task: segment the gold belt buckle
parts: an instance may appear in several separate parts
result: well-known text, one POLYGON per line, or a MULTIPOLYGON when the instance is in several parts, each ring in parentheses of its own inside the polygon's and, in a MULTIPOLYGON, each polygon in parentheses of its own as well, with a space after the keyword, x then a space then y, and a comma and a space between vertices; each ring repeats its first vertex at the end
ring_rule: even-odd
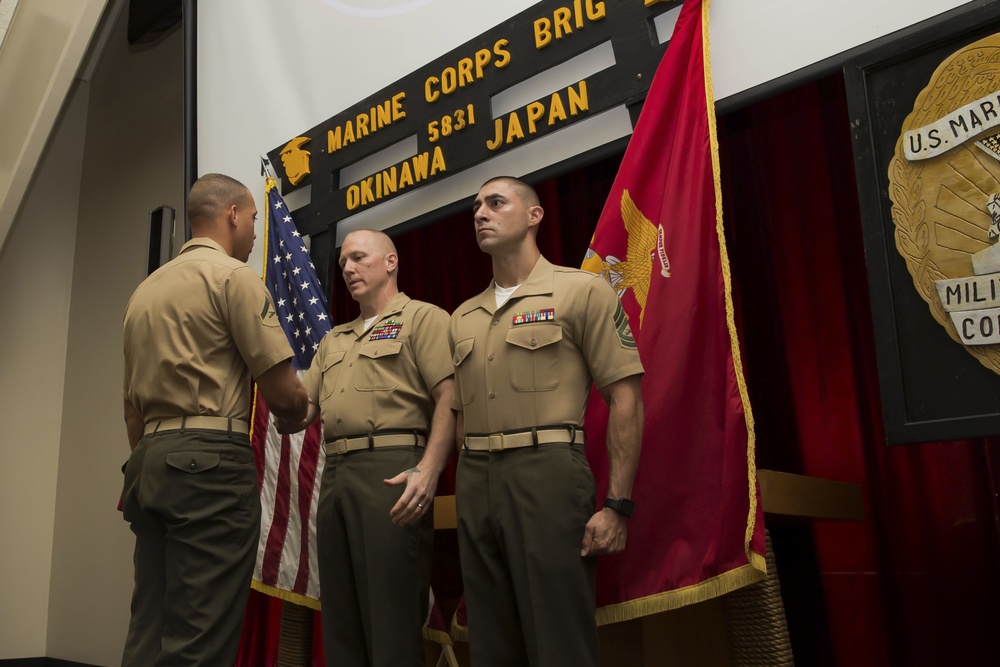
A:
POLYGON ((504 435, 501 431, 500 433, 492 433, 488 435, 489 441, 488 448, 490 452, 497 451, 502 451, 504 448, 504 435))

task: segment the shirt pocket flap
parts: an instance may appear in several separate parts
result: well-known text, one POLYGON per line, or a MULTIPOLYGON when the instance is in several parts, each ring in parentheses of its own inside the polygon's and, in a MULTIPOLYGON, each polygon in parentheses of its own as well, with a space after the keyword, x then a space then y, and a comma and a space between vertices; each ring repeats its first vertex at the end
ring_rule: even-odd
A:
POLYGON ((556 324, 542 324, 527 326, 514 326, 507 332, 506 339, 508 343, 530 350, 539 349, 557 342, 561 340, 563 334, 561 325, 556 324))
POLYGON ((365 357, 375 359, 381 357, 395 355, 400 352, 402 345, 402 341, 396 340, 386 340, 374 345, 368 345, 362 346, 359 350, 359 355, 365 357))
POLYGON ((453 365, 458 367, 464 360, 471 352, 474 345, 475 337, 471 337, 460 340, 456 343, 453 355, 453 365))
POLYGON ((193 474, 202 472, 216 467, 220 461, 220 455, 216 453, 196 451, 188 452, 174 452, 166 454, 166 460, 167 465, 184 472, 193 474))
POLYGON ((338 351, 327 354, 323 360, 323 365, 322 370, 325 372, 342 361, 347 351, 338 351))

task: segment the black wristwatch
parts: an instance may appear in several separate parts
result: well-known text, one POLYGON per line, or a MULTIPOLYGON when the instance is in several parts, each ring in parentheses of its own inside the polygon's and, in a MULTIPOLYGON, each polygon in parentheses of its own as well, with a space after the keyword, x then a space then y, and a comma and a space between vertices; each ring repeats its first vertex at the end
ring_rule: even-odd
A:
POLYGON ((632 500, 625 498, 611 499, 613 498, 607 498, 604 502, 604 507, 609 508, 626 518, 632 516, 635 508, 635 504, 632 500))

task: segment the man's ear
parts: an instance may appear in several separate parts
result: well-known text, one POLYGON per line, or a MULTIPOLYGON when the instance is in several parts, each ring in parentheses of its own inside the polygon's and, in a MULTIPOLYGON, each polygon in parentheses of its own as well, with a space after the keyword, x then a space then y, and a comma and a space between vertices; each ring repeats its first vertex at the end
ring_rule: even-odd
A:
POLYGON ((390 252, 385 255, 384 258, 386 269, 389 274, 395 271, 398 266, 398 257, 396 253, 390 252))
POLYGON ((537 226, 541 221, 543 217, 544 213, 543 209, 540 205, 531 206, 528 210, 529 218, 529 226, 537 226))
POLYGON ((237 212, 237 206, 234 202, 226 211, 227 221, 229 225, 234 227, 236 226, 238 217, 237 212))

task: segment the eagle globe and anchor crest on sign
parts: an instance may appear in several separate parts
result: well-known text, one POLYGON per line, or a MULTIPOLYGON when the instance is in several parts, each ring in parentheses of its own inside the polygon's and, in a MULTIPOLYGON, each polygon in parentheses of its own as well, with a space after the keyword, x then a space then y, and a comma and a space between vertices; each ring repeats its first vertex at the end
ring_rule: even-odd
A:
POLYGON ((895 229, 895 243, 917 290, 937 322, 985 367, 1000 375, 1000 244, 1000 112, 1000 34, 994 34, 956 51, 938 66, 904 121, 888 171, 891 214, 895 229))
POLYGON ((639 209, 626 189, 621 194, 621 216, 627 235, 626 256, 624 260, 609 254, 605 258, 599 255, 590 247, 580 268, 604 277, 618 293, 619 298, 630 288, 640 309, 639 325, 641 329, 654 267, 654 254, 659 265, 661 276, 670 278, 670 262, 664 247, 664 231, 662 226, 655 226, 639 209))

